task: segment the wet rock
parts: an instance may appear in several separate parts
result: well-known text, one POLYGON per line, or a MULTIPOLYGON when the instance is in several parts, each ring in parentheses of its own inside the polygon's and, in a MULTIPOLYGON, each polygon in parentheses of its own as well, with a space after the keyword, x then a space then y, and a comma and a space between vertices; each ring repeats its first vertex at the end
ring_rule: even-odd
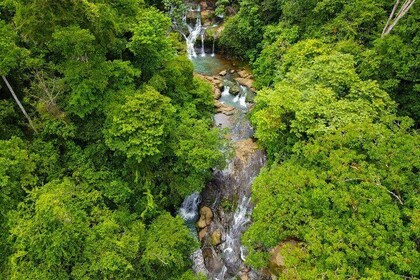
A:
POLYGON ((240 93, 240 89, 238 85, 237 84, 233 84, 230 88, 230 93, 233 95, 238 95, 240 93))
POLYGON ((214 87, 213 91, 214 95, 214 99, 220 99, 221 97, 221 91, 218 87, 214 87))
POLYGON ((243 162, 247 162, 248 158, 258 150, 258 145, 250 138, 243 140, 236 143, 235 144, 235 151, 236 157, 242 161, 243 162))
POLYGON ((226 115, 233 115, 234 113, 235 108, 231 106, 226 105, 217 100, 215 100, 214 106, 215 106, 217 113, 222 113, 226 115))
POLYGON ((221 244, 221 240, 222 234, 220 229, 218 229, 214 231, 211 235, 212 244, 213 246, 217 246, 217 245, 221 244))
POLYGON ((197 222, 197 227, 201 229, 203 229, 207 226, 205 220, 200 218, 197 222))
POLYGON ((201 241, 203 241, 203 240, 207 234, 208 230, 208 229, 209 228, 205 227, 201 229, 198 234, 200 242, 201 241))
POLYGON ((205 206, 200 209, 200 217, 197 223, 197 226, 201 229, 203 229, 207 227, 211 222, 213 218, 213 214, 211 209, 209 207, 205 206))
POLYGON ((255 87, 253 86, 254 82, 252 79, 248 78, 235 78, 235 79, 238 83, 247 87, 254 91, 255 91, 255 87))
POLYGON ((209 271, 216 272, 221 271, 223 268, 223 262, 219 255, 217 254, 212 246, 210 246, 202 249, 205 265, 209 271))
POLYGON ((227 70, 224 70, 220 72, 219 75, 221 76, 225 76, 227 74, 227 70))
POLYGON ((242 78, 247 78, 251 75, 245 70, 242 70, 238 72, 238 75, 242 78))
POLYGON ((209 207, 205 206, 200 209, 200 219, 203 219, 205 221, 206 225, 210 225, 211 222, 213 218, 213 213, 211 209, 209 207))

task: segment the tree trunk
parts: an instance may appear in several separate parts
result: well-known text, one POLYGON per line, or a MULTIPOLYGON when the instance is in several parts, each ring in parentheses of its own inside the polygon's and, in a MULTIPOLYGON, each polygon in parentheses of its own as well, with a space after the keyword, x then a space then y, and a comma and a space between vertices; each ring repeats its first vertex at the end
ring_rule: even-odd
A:
POLYGON ((6 84, 13 97, 24 115, 28 120, 29 124, 36 134, 37 132, 37 131, 34 126, 30 117, 27 113, 23 106, 16 95, 13 89, 9 83, 6 77, 4 76, 2 76, 2 78, 6 84))
POLYGON ((400 0, 396 0, 396 2, 384 28, 381 36, 382 38, 390 33, 394 27, 398 22, 409 10, 413 5, 415 1, 416 0, 406 0, 401 7, 397 14, 395 16, 395 13, 400 4, 400 0))

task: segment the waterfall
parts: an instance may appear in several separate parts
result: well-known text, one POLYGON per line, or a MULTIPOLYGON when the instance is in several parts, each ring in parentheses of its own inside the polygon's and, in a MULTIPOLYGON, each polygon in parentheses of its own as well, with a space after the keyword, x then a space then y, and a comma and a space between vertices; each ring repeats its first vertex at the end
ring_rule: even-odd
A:
POLYGON ((212 52, 211 56, 214 57, 215 55, 215 37, 213 37, 213 39, 212 52))
POLYGON ((177 31, 181 33, 185 40, 186 41, 188 58, 189 57, 190 59, 198 57, 194 47, 197 39, 201 34, 202 40, 202 48, 201 55, 205 54, 204 51, 204 30, 201 21, 201 7, 199 6, 195 9, 191 8, 186 12, 195 13, 196 20, 194 25, 188 24, 187 19, 187 13, 182 18, 182 26, 179 26, 175 19, 173 22, 174 27, 177 31), (185 32, 185 26, 188 32, 185 32))
MULTIPOLYGON (((197 232, 195 227, 195 223, 197 220, 199 215, 198 211, 198 207, 201 201, 201 196, 199 192, 194 192, 194 193, 185 198, 178 212, 181 218, 183 218, 187 226, 191 231, 193 235, 197 238, 197 232)), ((197 274, 200 273, 207 275, 208 271, 205 266, 203 254, 201 249, 197 249, 190 257, 193 261, 193 269, 197 274)))
POLYGON ((250 217, 252 210, 251 200, 250 197, 244 196, 241 200, 241 202, 234 214, 233 220, 231 226, 226 233, 225 242, 223 245, 223 253, 224 267, 221 271, 216 277, 218 279, 224 279, 224 275, 228 269, 228 267, 235 270, 239 270, 245 258, 244 248, 241 244, 240 238, 247 225, 250 221, 250 217))
POLYGON ((206 56, 205 52, 205 48, 204 44, 205 44, 204 42, 205 28, 202 28, 201 35, 201 57, 205 57, 206 56))
POLYGON ((226 96, 225 97, 230 95, 229 90, 230 92, 230 87, 228 86, 224 86, 224 89, 222 93, 222 96, 226 96))
POLYGON ((241 107, 243 107, 247 108, 246 99, 248 92, 248 88, 246 86, 240 85, 240 89, 241 95, 239 99, 239 103, 241 107))
POLYGON ((195 26, 193 27, 187 24, 188 29, 189 33, 187 37, 183 32, 182 34, 186 40, 188 57, 191 59, 197 57, 197 55, 194 46, 197 39, 201 32, 202 32, 201 17, 199 14, 197 17, 195 26))
POLYGON ((195 192, 189 196, 185 198, 179 210, 179 215, 188 223, 192 222, 193 224, 198 218, 198 206, 201 201, 201 197, 199 193, 195 192))
POLYGON ((239 102, 240 106, 247 108, 245 107, 247 107, 246 102, 246 97, 247 93, 245 92, 246 93, 242 93, 239 99, 239 102))

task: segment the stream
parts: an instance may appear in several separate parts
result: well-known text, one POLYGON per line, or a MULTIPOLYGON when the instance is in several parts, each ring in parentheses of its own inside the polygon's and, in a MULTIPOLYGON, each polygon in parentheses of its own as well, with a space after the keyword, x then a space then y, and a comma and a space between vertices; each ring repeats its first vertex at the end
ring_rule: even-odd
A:
POLYGON ((191 257, 194 263, 193 268, 195 272, 205 274, 208 279, 218 280, 231 279, 260 279, 259 274, 248 267, 244 264, 248 250, 241 244, 242 233, 250 226, 253 207, 251 200, 251 186, 254 179, 259 173, 266 161, 264 152, 259 149, 252 139, 254 131, 248 119, 247 114, 252 106, 252 99, 254 92, 246 86, 238 82, 242 76, 238 73, 241 69, 235 68, 232 63, 214 52, 214 42, 210 53, 206 53, 206 49, 204 45, 204 31, 207 27, 202 25, 199 7, 193 7, 189 12, 198 16, 195 21, 190 19, 190 24, 185 18, 186 34, 182 33, 186 43, 188 54, 194 65, 195 73, 211 81, 218 83, 212 85, 221 88, 216 103, 220 107, 225 108, 214 115, 215 126, 228 132, 228 136, 234 151, 234 157, 228 161, 226 169, 214 171, 213 178, 205 187, 201 193, 194 193, 186 197, 179 210, 179 214, 184 220, 194 235, 198 237, 201 242, 201 247, 191 257), (201 45, 197 49, 195 43, 201 36, 201 45))

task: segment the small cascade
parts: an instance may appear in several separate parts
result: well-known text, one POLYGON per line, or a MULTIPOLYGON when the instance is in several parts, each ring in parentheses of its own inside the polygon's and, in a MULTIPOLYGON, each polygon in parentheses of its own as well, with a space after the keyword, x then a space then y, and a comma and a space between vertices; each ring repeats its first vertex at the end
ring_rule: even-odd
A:
MULTIPOLYGON (((197 220, 199 215, 198 210, 198 206, 201 201, 201 196, 199 192, 195 192, 189 196, 185 198, 178 212, 181 218, 183 218, 187 226, 191 231, 193 235, 197 238, 197 232, 195 227, 195 223, 197 220)), ((193 262, 193 270, 197 273, 201 273, 207 275, 208 272, 205 266, 203 254, 201 249, 197 249, 190 257, 193 262)))
POLYGON ((201 201, 201 197, 199 192, 195 192, 189 196, 185 198, 178 212, 180 216, 186 223, 189 227, 192 223, 192 225, 195 232, 195 228, 194 224, 198 218, 198 206, 201 201))
POLYGON ((247 108, 246 100, 248 92, 248 88, 246 86, 240 85, 240 91, 241 95, 239 99, 239 103, 241 107, 247 108))
MULTIPOLYGON (((238 194, 240 196, 236 200, 237 206, 232 214, 225 212, 218 217, 216 223, 218 227, 222 226, 224 230, 223 242, 218 247, 218 254, 212 257, 214 260, 218 260, 218 265, 207 267, 211 279, 217 280, 234 279, 243 271, 248 271, 249 269, 245 267, 244 262, 246 258, 247 252, 246 248, 241 244, 241 238, 243 233, 248 227, 251 221, 251 217, 253 206, 251 199, 251 186, 254 179, 259 173, 260 169, 265 165, 265 156, 262 151, 256 150, 245 159, 234 158, 226 169, 215 174, 217 184, 205 190, 213 194, 226 195, 238 194)), ((247 129, 249 121, 244 121, 238 124, 241 128, 232 130, 233 135, 247 129)), ((235 135, 238 137, 233 137, 234 141, 241 141, 245 139, 249 139, 249 135, 235 135)), ((210 193, 204 193, 206 196, 210 193)))
POLYGON ((246 93, 242 93, 239 99, 239 103, 241 107, 245 107, 246 108, 247 106, 246 101, 246 97, 247 93, 245 92, 246 93))
MULTIPOLYGON (((226 269, 222 269, 223 275, 228 270, 227 267, 234 271, 239 271, 240 268, 245 258, 244 248, 241 244, 240 238, 243 232, 250 221, 250 218, 252 210, 251 200, 250 197, 244 196, 241 200, 241 202, 234 214, 233 220, 231 226, 226 233, 225 242, 223 245, 223 259, 226 269)), ((223 279, 221 274, 216 277, 217 278, 223 279)))
POLYGON ((204 39, 205 35, 204 37, 205 33, 205 28, 202 28, 201 35, 201 57, 205 57, 206 56, 205 49, 205 43, 204 41, 205 37, 204 39))
POLYGON ((230 96, 229 90, 230 92, 230 87, 228 86, 224 86, 224 91, 223 89, 222 96, 226 97, 229 96, 230 96))
POLYGON ((185 24, 187 25, 189 33, 187 37, 187 34, 181 33, 185 39, 186 40, 188 57, 191 59, 197 57, 197 55, 194 46, 196 41, 198 37, 202 32, 201 18, 200 13, 200 9, 196 10, 198 14, 197 15, 196 22, 194 26, 191 26, 186 23, 186 18, 185 20, 185 24))
POLYGON ((211 57, 214 57, 215 55, 215 37, 213 37, 212 52, 211 57))

